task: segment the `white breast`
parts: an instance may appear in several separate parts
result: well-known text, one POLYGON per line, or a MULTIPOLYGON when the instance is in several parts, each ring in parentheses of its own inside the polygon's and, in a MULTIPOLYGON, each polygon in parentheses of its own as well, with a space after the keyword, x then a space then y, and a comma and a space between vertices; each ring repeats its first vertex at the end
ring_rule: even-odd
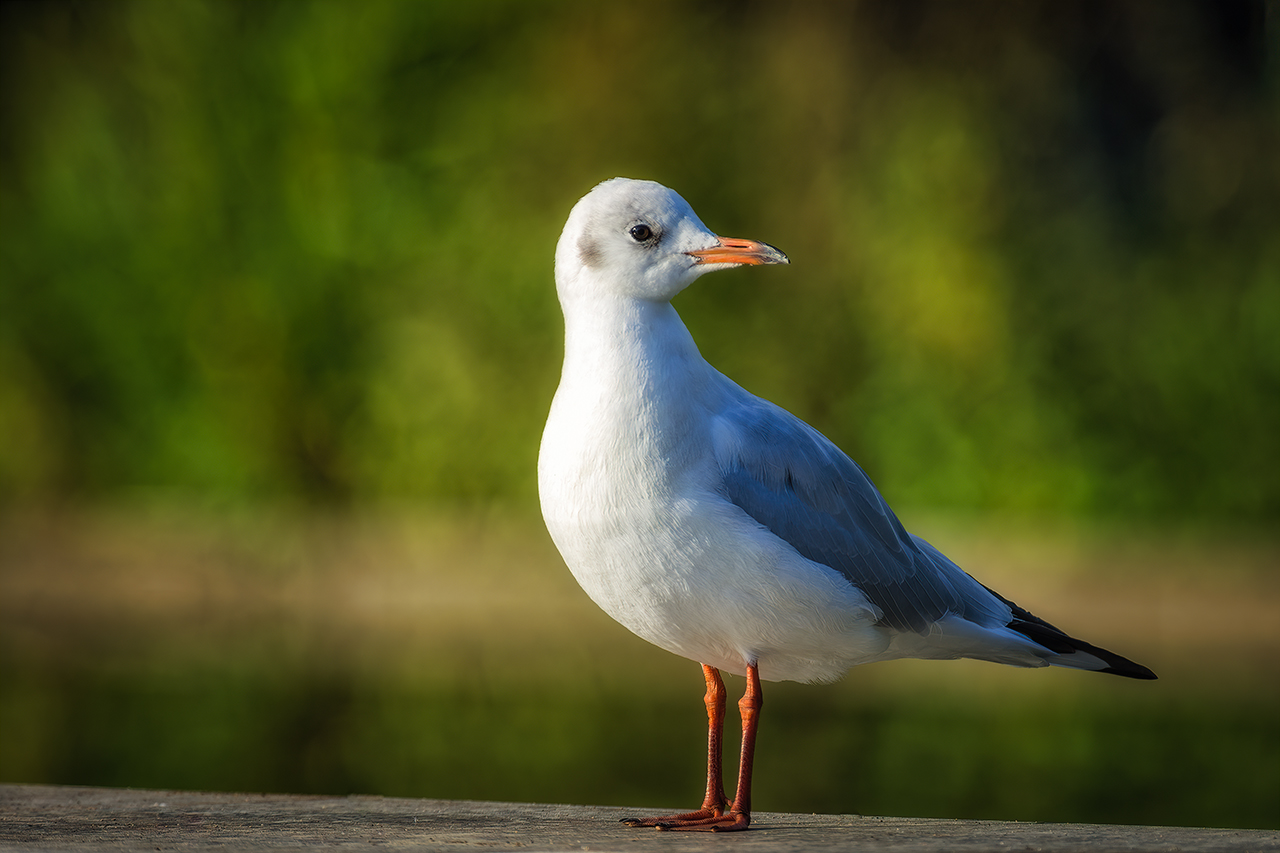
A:
POLYGON ((711 416, 742 391, 704 362, 672 307, 644 305, 617 317, 598 309, 586 315, 592 322, 569 326, 565 370, 547 422, 539 458, 539 490, 547 528, 578 583, 603 610, 637 635, 671 652, 732 672, 743 673, 747 661, 757 660, 763 679, 828 680, 883 653, 890 639, 872 624, 879 614, 853 586, 835 572, 807 561, 721 495, 710 430, 711 416))

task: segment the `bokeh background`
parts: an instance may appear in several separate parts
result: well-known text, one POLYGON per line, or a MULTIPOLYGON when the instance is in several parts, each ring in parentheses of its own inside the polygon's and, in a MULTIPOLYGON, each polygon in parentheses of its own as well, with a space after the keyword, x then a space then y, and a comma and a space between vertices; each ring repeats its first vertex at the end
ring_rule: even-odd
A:
POLYGON ((778 244, 793 266, 714 275, 676 302, 711 363, 822 429, 864 465, 908 524, 1004 594, 1073 632, 1151 665, 1162 679, 1148 684, 1075 672, 910 661, 863 668, 836 686, 768 685, 757 766, 758 809, 1260 827, 1280 825, 1280 42, 1274 1, 690 3, 72 0, 0 6, 0 781, 692 806, 701 795, 705 737, 700 670, 625 634, 578 591, 539 524, 534 471, 541 425, 558 377, 562 329, 551 276, 552 249, 569 207, 596 182, 615 175, 655 178, 681 191, 713 230, 778 244))

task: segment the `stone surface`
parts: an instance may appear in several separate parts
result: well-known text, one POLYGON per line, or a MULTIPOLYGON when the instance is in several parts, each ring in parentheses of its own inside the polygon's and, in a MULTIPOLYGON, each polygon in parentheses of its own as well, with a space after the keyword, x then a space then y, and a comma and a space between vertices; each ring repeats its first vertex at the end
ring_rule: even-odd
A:
POLYGON ((47 786, 0 785, 0 850, 163 850, 404 849, 439 851, 464 849, 558 851, 701 851, 729 844, 741 850, 974 851, 1280 851, 1280 832, 1244 830, 1117 826, 758 813, 749 832, 727 835, 630 829, 617 821, 638 811, 607 807, 403 799, 363 796, 331 797, 180 792, 47 786))

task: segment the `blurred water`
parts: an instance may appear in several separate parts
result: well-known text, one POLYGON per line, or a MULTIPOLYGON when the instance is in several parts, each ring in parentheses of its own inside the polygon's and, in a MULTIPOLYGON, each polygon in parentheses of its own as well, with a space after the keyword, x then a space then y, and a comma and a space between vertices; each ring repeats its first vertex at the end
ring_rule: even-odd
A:
MULTIPOLYGON (((314 792, 691 807, 701 795, 706 729, 699 668, 634 639, 586 601, 532 522, 491 519, 162 518, 109 513, 43 521, 25 517, 0 528, 0 781, 251 791, 314 792)), ((1031 578, 1036 536, 1010 537, 1016 548, 978 537, 955 541, 960 553, 987 555, 981 577, 1056 621, 1153 666, 1162 680, 1146 683, 1057 669, 1026 671, 973 662, 897 662, 856 669, 839 685, 768 684, 757 763, 756 800, 759 809, 928 816, 1260 827, 1280 826, 1280 727, 1275 718, 1275 584, 1255 574, 1275 550, 1255 550, 1226 561, 1210 584, 1218 595, 1162 589, 1150 573, 1151 549, 1112 541, 1105 552, 1123 556, 1101 573, 1057 539, 1040 539, 1045 571, 1031 578), (1164 632, 1160 618, 1196 612, 1207 625, 1236 625, 1217 647, 1189 626, 1164 632)), ((1184 571, 1173 557, 1156 567, 1172 578, 1184 571)), ((730 755, 737 721, 730 715, 730 755)))
MULTIPOLYGON (((632 690, 584 691, 580 684, 549 679, 532 686, 435 684, 378 673, 315 672, 292 665, 265 668, 230 659, 221 666, 150 672, 145 665, 112 674, 73 666, 35 671, 8 659, 2 696, 4 781, 211 790, 297 792, 605 804, 692 809, 701 797, 705 735, 694 669, 667 680, 637 682, 632 690)), ((767 706, 758 753, 755 798, 758 808, 783 811, 1274 828, 1279 787, 1274 706, 1158 696, 1027 697, 1013 684, 996 696, 964 691, 891 690, 856 698, 849 689, 766 687, 767 706)))

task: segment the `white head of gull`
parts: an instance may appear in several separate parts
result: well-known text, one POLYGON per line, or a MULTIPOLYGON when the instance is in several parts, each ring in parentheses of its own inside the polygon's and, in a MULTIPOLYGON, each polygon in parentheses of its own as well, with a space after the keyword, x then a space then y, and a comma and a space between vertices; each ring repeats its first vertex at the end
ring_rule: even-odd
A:
POLYGON ((708 783, 702 808, 683 814, 625 820, 629 825, 717 831, 744 829, 749 825, 751 772, 764 680, 832 681, 859 664, 901 658, 973 658, 1022 667, 1059 666, 1153 679, 1147 668, 1070 636, 983 586, 924 540, 907 532, 861 468, 816 430, 777 406, 750 394, 706 363, 669 300, 705 273, 734 266, 787 264, 787 256, 766 243, 715 236, 677 193, 657 183, 619 178, 600 183, 573 208, 556 249, 555 277, 566 328, 564 368, 542 439, 538 469, 541 504, 547 528, 574 577, 597 605, 640 638, 703 665, 709 726, 708 783), (743 732, 737 791, 731 804, 724 794, 720 763, 726 693, 719 670, 746 676, 747 690, 739 703, 743 732))

